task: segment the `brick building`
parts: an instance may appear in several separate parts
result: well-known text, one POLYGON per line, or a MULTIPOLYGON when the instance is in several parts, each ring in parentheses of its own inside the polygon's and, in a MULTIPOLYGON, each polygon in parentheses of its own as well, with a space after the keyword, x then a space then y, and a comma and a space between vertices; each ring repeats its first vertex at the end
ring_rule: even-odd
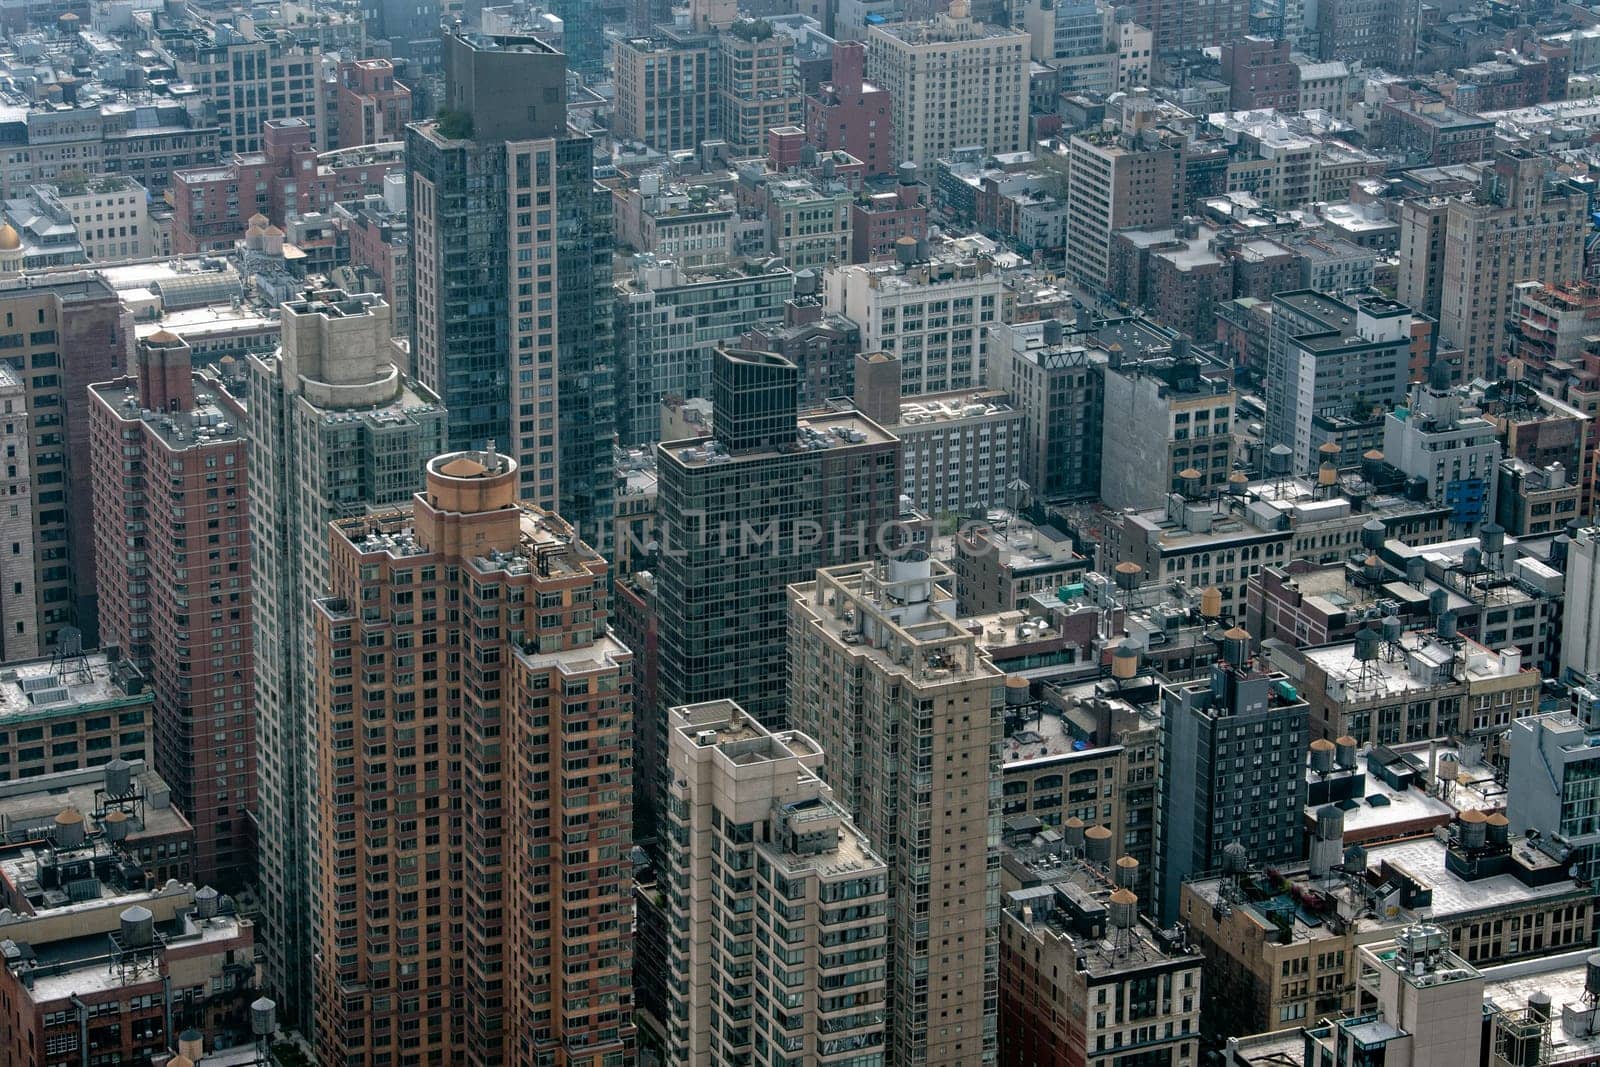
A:
POLYGON ((409 506, 334 524, 328 593, 315 607, 316 777, 324 802, 314 864, 316 1032, 322 1062, 416 1054, 474 1063, 623 1063, 632 1055, 630 902, 632 654, 607 633, 608 564, 559 517, 517 502, 517 463, 492 451, 440 455, 426 465, 427 488, 409 506), (371 753, 375 734, 384 738, 386 760, 377 764, 343 755, 361 744, 371 753))
POLYGON ((102 635, 150 677, 156 697, 154 761, 196 830, 196 868, 203 881, 231 888, 253 878, 252 812, 255 806, 254 681, 250 531, 242 405, 217 380, 194 374, 187 344, 172 334, 159 331, 138 343, 135 375, 91 387, 93 505, 102 520, 97 529, 102 635))
POLYGON ((312 127, 302 118, 285 118, 265 122, 261 151, 235 154, 228 162, 176 171, 172 175, 170 197, 173 207, 171 242, 174 255, 230 247, 242 235, 251 216, 260 212, 281 227, 289 215, 330 210, 333 205, 383 191, 384 175, 403 168, 404 151, 395 145, 360 146, 325 154, 314 148, 312 127))
POLYGON ((863 162, 868 176, 881 176, 893 173, 895 165, 892 99, 888 91, 865 80, 866 50, 861 42, 840 42, 834 46, 832 54, 832 80, 806 100, 806 140, 820 150, 842 149, 863 162))

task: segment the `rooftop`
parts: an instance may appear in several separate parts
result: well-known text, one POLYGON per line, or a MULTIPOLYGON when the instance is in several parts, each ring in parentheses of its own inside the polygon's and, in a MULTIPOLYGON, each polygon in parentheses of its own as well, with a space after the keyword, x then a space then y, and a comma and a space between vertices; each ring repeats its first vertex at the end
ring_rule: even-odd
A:
POLYGON ((727 464, 742 464, 769 460, 779 455, 806 452, 820 452, 857 446, 886 445, 896 440, 893 434, 858 412, 825 410, 802 414, 798 417, 796 437, 793 444, 774 449, 729 454, 711 435, 660 444, 659 461, 674 462, 684 467, 701 468, 727 464))
MULTIPOLYGON (((109 931, 29 947, 38 961, 33 974, 30 996, 34 1003, 64 1002, 70 997, 117 989, 125 984, 121 970, 116 964, 119 953, 117 945, 109 931)), ((207 919, 197 919, 192 912, 183 912, 166 921, 155 923, 157 939, 167 948, 184 948, 186 955, 193 955, 195 947, 211 946, 213 951, 223 951, 233 946, 252 929, 252 923, 233 914, 220 914, 207 919)), ((129 906, 141 903, 145 893, 126 897, 129 906)), ((155 982, 158 976, 147 968, 148 980, 155 982)), ((237 966, 248 969, 252 964, 241 960, 237 966)))
POLYGON ((1564 953, 1480 969, 1484 979, 1485 1005, 1505 1012, 1524 1008, 1535 993, 1549 996, 1552 1007, 1548 1057, 1539 1062, 1553 1065, 1592 1061, 1600 1057, 1600 1029, 1595 1029, 1593 1004, 1587 994, 1587 961, 1594 953, 1592 946, 1564 953))
MULTIPOLYGON (((113 810, 123 810, 129 817, 124 823, 127 841, 185 832, 191 824, 170 803, 170 790, 164 779, 141 759, 127 762, 132 795, 141 798, 136 809, 116 803, 107 796, 107 773, 104 766, 41 775, 0 783, 0 834, 4 834, 0 848, 9 848, 25 842, 39 842, 49 837, 58 815, 67 808, 87 815, 87 835, 104 834, 104 815, 113 810)), ((7 874, 18 869, 14 856, 0 861, 7 874)))
POLYGON ((948 569, 924 559, 919 561, 892 561, 882 564, 851 564, 819 570, 816 581, 791 586, 790 599, 803 603, 820 629, 842 645, 873 661, 883 673, 903 676, 920 686, 948 684, 971 678, 999 677, 1001 672, 979 652, 978 639, 983 624, 955 617, 955 602, 946 588, 950 578, 948 569))
POLYGON ((983 390, 928 394, 906 397, 901 400, 899 421, 887 428, 898 435, 921 425, 946 423, 1014 412, 1009 396, 1001 391, 983 390))
POLYGON ((1003 894, 1003 906, 1011 922, 1030 930, 1038 938, 1050 938, 1072 946, 1078 969, 1095 978, 1177 963, 1200 967, 1202 956, 1165 931, 1157 930, 1145 917, 1135 915, 1139 899, 1126 889, 1117 889, 1114 872, 1082 858, 1064 858, 1050 846, 1027 845, 1005 849, 1004 862, 1023 887, 1003 894), (1132 923, 1124 929, 1117 927, 1119 904, 1128 908, 1132 923))
POLYGON ((276 315, 247 306, 239 306, 229 303, 174 310, 164 313, 159 321, 138 322, 135 327, 136 337, 141 340, 157 332, 166 331, 197 344, 203 338, 220 334, 276 333, 279 324, 276 315))
POLYGON ((106 383, 89 386, 123 420, 141 422, 157 434, 171 451, 181 451, 241 440, 241 428, 236 420, 240 409, 232 398, 218 398, 220 384, 212 378, 194 374, 194 408, 180 412, 162 412, 139 408, 137 394, 131 380, 126 383, 106 383))
POLYGON ((1523 672, 1520 653, 1513 649, 1496 653, 1464 637, 1452 644, 1422 633, 1402 634, 1399 643, 1381 648, 1377 659, 1362 661, 1357 654, 1357 642, 1349 641, 1307 649, 1300 653, 1306 661, 1319 667, 1328 677, 1327 693, 1335 701, 1361 702, 1385 696, 1419 692, 1516 676, 1523 672))
MULTIPOLYGON (((481 572, 520 575, 535 569, 542 577, 561 578, 591 573, 601 562, 599 554, 573 532, 562 519, 531 505, 520 505, 520 534, 517 546, 510 551, 491 550, 490 556, 475 557, 471 563, 481 572)), ((384 553, 392 558, 428 555, 434 550, 417 539, 412 508, 407 508, 344 519, 335 524, 337 530, 359 553, 384 553)), ((470 461, 463 456, 440 468, 441 473, 453 478, 473 477, 470 461)))
MULTIPOLYGON (((1367 851, 1368 871, 1380 871, 1384 864, 1396 865, 1432 890, 1431 915, 1436 918, 1446 918, 1565 896, 1588 896, 1586 889, 1571 879, 1562 877, 1542 885, 1529 885, 1510 872, 1469 880, 1461 877, 1448 869, 1446 863, 1447 849, 1437 836, 1431 836, 1372 846, 1367 851)), ((1547 870, 1558 863, 1526 842, 1512 838, 1512 855, 1531 870, 1547 870)))
POLYGON ((119 658, 109 660, 106 651, 16 663, 0 672, 0 725, 75 714, 85 707, 111 707, 152 703, 154 694, 147 690, 145 680, 131 662, 119 658))

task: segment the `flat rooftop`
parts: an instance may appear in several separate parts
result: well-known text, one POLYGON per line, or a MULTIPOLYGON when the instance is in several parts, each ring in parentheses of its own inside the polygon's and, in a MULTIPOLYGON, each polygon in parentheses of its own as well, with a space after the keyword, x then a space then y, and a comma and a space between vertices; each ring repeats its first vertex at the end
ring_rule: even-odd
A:
POLYGON ((1091 762, 1113 756, 1123 748, 1120 744, 1096 745, 1082 736, 1082 728, 1059 708, 1042 702, 1030 709, 1019 728, 1009 730, 1003 743, 1001 757, 1005 770, 1026 771, 1038 763, 1055 764, 1064 756, 1091 762))
MULTIPOLYGON (((1394 789, 1374 771, 1381 763, 1378 751, 1369 747, 1357 754, 1356 772, 1365 775, 1363 796, 1336 804, 1344 813, 1343 831, 1347 839, 1370 840, 1392 829, 1395 837, 1405 830, 1415 834, 1417 824, 1446 824, 1460 811, 1472 809, 1498 812, 1507 802, 1503 788, 1496 784, 1494 769, 1478 760, 1468 763, 1466 754, 1456 746, 1441 741, 1434 746, 1436 751, 1456 753, 1461 770, 1445 798, 1426 790, 1421 782, 1403 789, 1394 789)), ((1420 776, 1428 770, 1429 743, 1422 742, 1387 748, 1388 753, 1401 758, 1405 766, 1420 776)), ((1313 820, 1322 803, 1306 805, 1307 821, 1313 820)), ((1308 780, 1316 781, 1316 774, 1308 770, 1308 780)))
POLYGON ((174 310, 164 313, 160 321, 140 322, 135 325, 135 336, 141 340, 162 330, 186 338, 238 333, 276 332, 280 326, 276 315, 245 306, 237 307, 230 303, 174 310))
MULTIPOLYGON (((38 958, 39 969, 35 971, 30 996, 35 1004, 63 1000, 73 996, 116 989, 124 984, 119 972, 112 964, 116 947, 108 933, 99 933, 32 947, 38 958)), ((186 913, 156 924, 156 932, 169 948, 182 948, 192 955, 194 947, 212 945, 218 952, 239 939, 252 924, 234 915, 221 915, 205 920, 197 920, 186 913)), ((140 903, 140 895, 127 898, 128 906, 140 903)), ((158 976, 152 974, 150 980, 156 981, 158 976)))
POLYGON ((171 451, 176 452, 236 441, 242 437, 237 412, 226 401, 218 399, 219 384, 213 379, 197 374, 193 376, 195 405, 191 410, 179 412, 161 412, 138 408, 137 395, 132 385, 104 384, 89 387, 123 420, 141 422, 157 434, 171 451))
POLYGON ((965 420, 978 419, 1016 412, 1007 393, 995 390, 966 390, 905 397, 900 404, 898 421, 888 428, 897 434, 916 433, 918 427, 933 424, 946 424, 965 420))
POLYGON ((951 580, 949 574, 936 572, 928 581, 926 599, 907 603, 900 601, 882 581, 877 564, 853 564, 825 569, 815 581, 790 586, 790 600, 802 603, 820 629, 838 643, 871 660, 884 673, 907 677, 919 684, 943 684, 967 678, 1000 677, 1003 673, 978 652, 978 635, 972 632, 982 625, 959 617, 954 612, 956 602, 943 585, 951 580), (834 604, 818 603, 818 590, 825 585, 834 604))
POLYGON ((124 660, 108 662, 105 652, 94 652, 75 657, 36 660, 15 664, 0 671, 0 725, 76 714, 85 707, 133 705, 153 703, 153 694, 131 663, 124 660))
POLYGON ((1140 916, 1124 938, 1117 939, 1110 918, 1110 898, 1115 887, 1110 873, 1081 859, 1063 859, 1060 855, 1032 844, 1004 849, 1009 874, 1023 883, 1023 887, 1003 894, 1001 903, 1013 923, 1027 927, 1036 937, 1043 935, 1071 942, 1080 968, 1096 978, 1165 964, 1188 963, 1198 967, 1203 961, 1198 949, 1170 950, 1158 941, 1148 919, 1140 916), (1103 936, 1095 937, 1084 929, 1098 924, 1103 936), (1031 908, 1032 923, 1024 921, 1024 908, 1031 908))
MULTIPOLYGON (((0 831, 7 845, 21 841, 38 840, 53 827, 55 817, 70 807, 89 817, 89 834, 99 831, 97 811, 104 802, 105 772, 103 766, 38 776, 0 783, 0 831)), ((164 779, 143 760, 130 761, 130 777, 136 793, 144 799, 136 816, 131 811, 127 824, 129 841, 181 833, 189 829, 191 824, 170 804, 170 788, 164 779)), ((7 858, 0 862, 10 872, 13 859, 7 858)))
POLYGON ((1496 653, 1466 638, 1459 639, 1459 648, 1433 637, 1413 632, 1402 635, 1397 647, 1380 646, 1378 658, 1363 663, 1356 657, 1356 643, 1349 641, 1306 649, 1300 654, 1327 674, 1329 696, 1336 700, 1363 701, 1383 695, 1396 695, 1450 687, 1460 682, 1479 682, 1515 676, 1522 672, 1521 656, 1513 651, 1496 653))
MULTIPOLYGON (((1571 896, 1588 896, 1586 888, 1567 878, 1542 886, 1528 886, 1509 872, 1468 881, 1448 870, 1446 866, 1447 848, 1432 835, 1416 839, 1372 846, 1367 849, 1368 870, 1379 870, 1385 862, 1397 864, 1432 888, 1431 915, 1436 918, 1447 918, 1493 908, 1501 908, 1571 896)), ((1548 867, 1556 862, 1527 842, 1512 838, 1512 854, 1531 867, 1548 867)))
POLYGON ((1600 1033, 1590 1032, 1584 1021, 1592 1017, 1593 1008, 1586 994, 1587 958, 1595 952, 1592 946, 1568 952, 1519 962, 1483 968, 1485 1005, 1507 1011, 1523 1010, 1532 994, 1543 993, 1550 997, 1552 1007, 1548 1059, 1541 1059, 1541 1063, 1561 1064, 1600 1059, 1600 1033))
POLYGON ((726 464, 740 464, 768 460, 780 455, 841 450, 856 446, 886 445, 897 441, 894 435, 860 413, 852 411, 817 411, 799 415, 796 436, 793 446, 731 454, 722 449, 711 436, 661 443, 657 462, 674 462, 684 467, 700 468, 726 464))

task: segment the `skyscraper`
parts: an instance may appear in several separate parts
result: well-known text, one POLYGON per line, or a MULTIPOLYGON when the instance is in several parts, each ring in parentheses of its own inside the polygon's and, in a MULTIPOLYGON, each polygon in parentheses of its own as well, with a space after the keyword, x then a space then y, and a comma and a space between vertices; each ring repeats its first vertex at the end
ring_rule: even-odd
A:
POLYGON ((407 127, 407 159, 411 177, 413 356, 420 380, 439 395, 449 411, 449 447, 458 451, 495 444, 517 461, 521 499, 559 513, 604 551, 608 542, 613 490, 610 450, 615 421, 612 373, 611 254, 611 194, 593 181, 593 141, 567 127, 565 57, 536 38, 457 33, 445 40, 445 102, 436 119, 407 127))
POLYGON ((1000 788, 1004 674, 980 651, 977 638, 956 615, 947 570, 918 553, 883 564, 859 563, 820 569, 812 580, 789 589, 789 706, 794 726, 817 740, 828 755, 821 774, 890 867, 891 899, 888 1019, 891 1063, 955 1067, 995 1062, 997 1054, 1000 788))
MULTIPOLYGON (((317 830, 317 799, 314 795, 314 681, 309 668, 311 604, 329 588, 329 521, 405 503, 419 486, 424 462, 442 450, 445 416, 434 393, 407 380, 390 360, 389 307, 378 297, 325 289, 282 305, 282 348, 247 358, 249 401, 246 420, 253 551, 260 864, 260 880, 269 980, 281 992, 310 989, 310 845, 317 830)), ((310 1010, 310 997, 291 997, 288 1002, 310 1010)))
MULTIPOLYGON (((23 506, 31 504, 36 610, 35 620, 13 619, 26 627, 22 636, 35 635, 40 653, 53 648, 60 628, 71 625, 82 632, 84 647, 98 647, 94 535, 95 513, 91 500, 88 385, 124 375, 127 363, 126 334, 122 323, 123 309, 117 294, 103 278, 90 273, 64 273, 0 280, 0 359, 10 366, 24 390, 5 419, 8 434, 16 430, 32 437, 26 460, 32 489, 23 506)), ((0 251, 19 239, 14 227, 0 224, 0 251)), ((24 640, 17 653, 26 657, 33 642, 24 640)))
POLYGON ((406 506, 335 523, 327 594, 315 604, 315 777, 324 815, 312 862, 316 908, 315 996, 320 1062, 439 1062, 600 1067, 632 1061, 630 870, 632 654, 606 632, 607 564, 561 518, 519 502, 516 461, 492 451, 442 454, 426 464, 426 489, 406 506))
POLYGON ((806 1064, 827 1067, 880 1062, 885 1030, 883 1010, 888 874, 884 863, 817 774, 826 757, 813 739, 796 732, 772 733, 729 700, 672 709, 668 725, 671 779, 666 864, 661 880, 670 922, 671 1002, 667 1024, 670 1063, 727 1065, 767 1061, 760 1051, 774 1042, 806 1064), (780 931, 781 949, 768 953, 768 927, 780 931))
POLYGON ((194 869, 199 882, 233 889, 254 878, 253 837, 249 814, 256 805, 256 770, 250 530, 242 404, 218 380, 193 373, 189 345, 171 333, 161 330, 141 340, 136 351, 136 375, 90 387, 91 466, 98 552, 102 641, 116 646, 151 679, 154 696, 154 765, 172 788, 172 800, 195 827, 194 869))
POLYGON ((859 413, 822 411, 802 416, 797 411, 798 369, 775 354, 719 350, 714 364, 712 433, 707 437, 661 444, 657 459, 661 557, 657 566, 659 616, 659 710, 727 697, 765 723, 781 725, 786 704, 779 680, 785 671, 785 586, 810 577, 821 564, 872 557, 895 536, 892 524, 899 514, 900 454, 898 439, 859 413))

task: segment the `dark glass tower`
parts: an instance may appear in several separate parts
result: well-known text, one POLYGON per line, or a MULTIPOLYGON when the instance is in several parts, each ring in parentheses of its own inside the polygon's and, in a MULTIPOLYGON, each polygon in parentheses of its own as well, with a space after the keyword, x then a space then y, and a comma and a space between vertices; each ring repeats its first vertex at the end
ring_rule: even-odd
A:
POLYGON ((731 453, 775 448, 795 438, 798 406, 798 369, 793 363, 774 353, 723 349, 713 363, 713 434, 716 441, 731 453))
POLYGON ((411 346, 418 377, 441 396, 449 412, 449 449, 481 449, 491 444, 518 460, 520 498, 561 514, 603 552, 609 545, 613 477, 610 448, 614 425, 610 266, 612 243, 609 193, 594 183, 592 141, 566 125, 566 57, 534 38, 460 33, 445 41, 445 101, 436 119, 407 127, 413 236, 411 346))

